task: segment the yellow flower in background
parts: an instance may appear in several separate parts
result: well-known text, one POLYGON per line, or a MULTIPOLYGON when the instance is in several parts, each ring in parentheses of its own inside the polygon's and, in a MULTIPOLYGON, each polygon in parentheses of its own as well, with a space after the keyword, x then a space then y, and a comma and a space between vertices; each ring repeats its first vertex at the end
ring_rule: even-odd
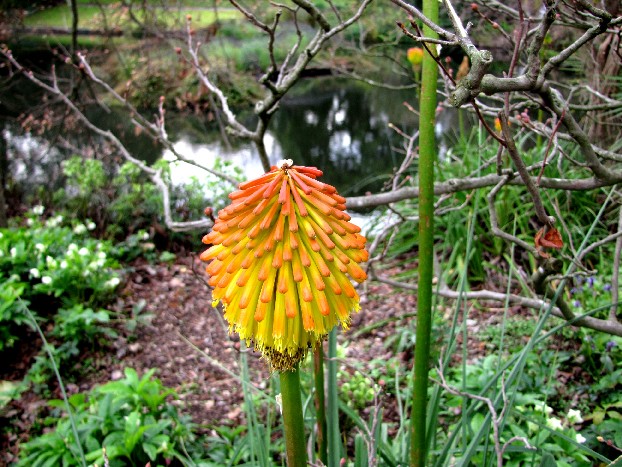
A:
POLYGON ((418 47, 412 47, 407 50, 407 58, 409 62, 410 62, 414 69, 419 69, 421 66, 423 60, 424 52, 422 48, 418 47))
POLYGON ((360 233, 360 228, 349 222, 350 216, 345 213, 345 198, 338 195, 335 188, 316 179, 323 173, 314 167, 294 166, 291 160, 285 160, 260 178, 239 184, 239 190, 230 194, 231 204, 219 212, 212 230, 202 241, 213 245, 201 255, 201 259, 210 262, 207 268, 214 306, 221 302, 230 328, 261 351, 276 371, 290 370, 337 325, 348 326, 351 312, 359 310, 359 298, 349 278, 362 283, 367 275, 358 264, 367 260, 366 239, 360 233))

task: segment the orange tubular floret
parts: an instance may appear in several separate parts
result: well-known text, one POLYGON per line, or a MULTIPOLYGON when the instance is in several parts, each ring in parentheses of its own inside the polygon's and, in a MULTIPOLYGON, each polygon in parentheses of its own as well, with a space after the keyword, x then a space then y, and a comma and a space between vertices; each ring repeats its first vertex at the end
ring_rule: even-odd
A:
POLYGON ((218 260, 223 261, 230 255, 230 251, 225 248, 224 250, 219 253, 216 257, 218 260))
POLYGON ((288 215, 289 223, 289 231, 292 232, 298 232, 299 228, 298 223, 296 216, 296 209, 295 205, 290 202, 292 201, 287 201, 289 202, 285 204, 289 204, 290 206, 289 217, 288 215))
POLYGON ((241 190, 245 190, 265 184, 271 182, 274 177, 279 175, 282 172, 271 171, 256 179, 249 181, 240 183, 238 187, 241 190))
POLYGON ((348 272, 353 279, 360 283, 362 283, 367 278, 367 274, 365 272, 358 264, 354 262, 350 262, 347 266, 348 270, 348 272))
POLYGON ((217 231, 213 231, 208 234, 202 237, 202 243, 207 244, 219 243, 220 242, 216 241, 221 234, 217 231))
POLYGON ((236 286, 246 289, 254 289, 258 287, 257 283, 247 286, 248 281, 255 275, 257 268, 258 270, 259 262, 254 262, 253 267, 243 270, 239 276, 236 281, 236 286))
POLYGON ((293 257, 292 248, 290 243, 286 241, 283 244, 283 261, 291 261, 293 257))
POLYGON ((347 261, 347 263, 341 260, 343 253, 336 249, 334 252, 336 256, 336 258, 334 258, 334 263, 341 272, 345 274, 348 270, 346 264, 349 263, 349 260, 346 256, 345 258, 347 261), (337 253, 341 253, 341 255, 339 254, 337 253))
POLYGON ((320 201, 326 205, 333 207, 337 206, 339 203, 330 196, 320 191, 313 191, 310 196, 312 196, 320 201))
POLYGON ((278 203, 283 204, 284 204, 286 200, 289 195, 287 188, 288 186, 288 177, 284 177, 279 192, 278 203))
POLYGON ((330 312, 330 307, 328 301, 324 292, 318 289, 317 294, 318 304, 320 311, 323 316, 328 316, 330 312))
POLYGON ((282 242, 278 242, 275 249, 272 263, 272 267, 275 268, 281 268, 283 265, 283 244, 282 242))
POLYGON ((238 255, 234 257, 233 256, 233 260, 229 263, 226 270, 228 274, 233 274, 236 272, 241 269, 241 263, 244 261, 245 257, 244 255, 238 255))
POLYGON ((284 172, 279 172, 279 173, 270 183, 264 191, 263 194, 263 198, 268 198, 272 197, 275 193, 279 183, 284 174, 282 173, 284 172))
POLYGON ((272 269, 270 273, 268 278, 263 282, 262 288, 260 296, 260 301, 264 303, 268 303, 273 300, 276 275, 277 269, 272 269))
MULTIPOLYGON (((335 243, 331 240, 327 234, 313 219, 309 219, 309 222, 315 232, 317 236, 324 245, 329 249, 335 248, 335 243)), ((330 234, 333 234, 333 231, 331 229, 330 234)))
MULTIPOLYGON (((287 186, 287 195, 285 201, 282 206, 281 211, 281 215, 284 216, 289 216, 292 211, 291 203, 290 188, 288 184, 287 186)), ((295 217, 295 212, 294 215, 295 217)))
POLYGON ((281 267, 278 273, 277 286, 277 291, 282 294, 286 294, 288 291, 290 283, 293 283, 291 269, 291 264, 287 263, 282 267, 281 267))
POLYGON ((244 200, 244 204, 247 206, 251 206, 257 203, 261 200, 263 199, 263 191, 259 189, 253 193, 244 200))
POLYGON ((285 296, 285 306, 286 314, 287 318, 294 318, 298 313, 298 300, 296 294, 295 288, 291 290, 285 296))
POLYGON ((292 166, 292 170, 293 169, 301 173, 303 173, 307 174, 312 177, 318 177, 323 175, 322 171, 314 167, 302 166, 292 166))
POLYGON ((325 289, 325 284, 321 275, 318 269, 312 263, 307 269, 307 271, 312 280, 316 290, 321 291, 325 289))
POLYGON ((343 236, 347 234, 347 232, 341 224, 342 221, 341 221, 337 219, 330 218, 324 219, 334 232, 341 236, 343 236))
POLYGON ((311 250, 315 252, 316 253, 320 251, 321 250, 321 246, 319 242, 314 238, 310 238, 308 239, 311 250))
POLYGON ((272 263, 272 259, 270 255, 266 255, 261 262, 257 278, 260 281, 265 281, 269 276, 270 272, 272 268, 271 261, 272 263))
POLYGON ((302 272, 304 278, 298 285, 299 296, 301 297, 303 301, 307 302, 311 302, 313 299, 313 290, 311 289, 311 285, 309 277, 310 275, 307 270, 308 269, 303 269, 302 272))
POLYGON ((224 239, 221 244, 226 247, 230 247, 240 241, 244 236, 244 232, 240 230, 238 230, 238 231, 224 239))
POLYGON ((325 203, 317 197, 309 196, 303 193, 301 195, 304 200, 312 207, 311 212, 318 210, 326 217, 334 216, 334 209, 329 205, 325 203))
POLYGON ((299 282, 303 281, 304 277, 304 272, 299 253, 296 249, 292 255, 292 268, 293 278, 295 282, 299 282))
POLYGON ((274 203, 266 215, 266 216, 260 225, 262 230, 267 230, 275 219, 276 213, 280 205, 278 203, 274 203))
POLYGON ((309 214, 308 213, 303 201, 302 200, 297 188, 295 186, 292 179, 288 178, 291 189, 291 193, 293 194, 294 200, 298 208, 300 216, 305 217, 309 214))
POLYGON ((261 322, 265 318, 266 312, 269 306, 269 305, 260 301, 259 300, 256 307, 254 316, 254 320, 257 322, 261 322))
POLYGON ((284 236, 285 222, 285 216, 279 215, 278 214, 278 218, 275 229, 275 240, 278 242, 282 241, 284 236))
POLYGON ((267 208, 271 201, 271 199, 263 199, 257 206, 253 208, 252 213, 256 216, 261 217, 262 212, 267 208))
POLYGON ((339 248, 335 248, 335 249, 330 251, 344 264, 348 264, 350 262, 350 258, 348 256, 344 251, 339 248))
POLYGON ((293 233, 290 229, 289 234, 289 244, 290 244, 292 249, 294 250, 298 248, 299 244, 297 237, 294 232, 293 233))
POLYGON ((208 261, 215 258, 218 255, 222 252, 223 252, 224 248, 222 245, 214 245, 200 255, 200 259, 203 261, 208 261))
POLYGON ((247 238, 251 239, 255 239, 260 232, 261 228, 261 224, 256 224, 248 231, 247 236, 247 238))
POLYGON ((289 172, 289 175, 293 178, 295 182, 302 190, 305 194, 310 195, 312 191, 309 187, 301 178, 295 170, 289 172))
POLYGON ((308 267, 311 265, 311 261, 307 251, 305 247, 296 250, 300 256, 301 264, 302 262, 303 266, 308 267))
POLYGON ((245 229, 251 225, 251 223, 255 222, 259 219, 258 218, 252 210, 251 212, 245 215, 242 219, 237 225, 238 230, 239 229, 245 229))
POLYGON ((315 330, 315 324, 313 318, 312 308, 310 304, 304 301, 300 303, 300 308, 302 317, 303 327, 305 331, 309 332, 315 330))
POLYGON ((313 259, 320 273, 323 277, 327 277, 331 274, 329 269, 327 265, 322 257, 318 255, 314 255, 313 259))
POLYGON ((233 247, 231 250, 231 255, 236 255, 242 251, 246 246, 250 240, 247 236, 241 240, 235 245, 233 247))
POLYGON ((299 174, 300 178, 304 181, 310 186, 315 188, 323 192, 331 193, 335 193, 336 189, 332 186, 319 181, 314 178, 308 176, 301 172, 299 174))
POLYGON ((213 276, 219 273, 225 265, 225 263, 217 260, 218 259, 213 259, 208 265, 205 270, 208 275, 213 276))
POLYGON ((339 284, 338 282, 332 274, 329 274, 329 275, 325 277, 325 281, 328 285, 329 287, 335 295, 341 295, 342 293, 342 289, 339 284))

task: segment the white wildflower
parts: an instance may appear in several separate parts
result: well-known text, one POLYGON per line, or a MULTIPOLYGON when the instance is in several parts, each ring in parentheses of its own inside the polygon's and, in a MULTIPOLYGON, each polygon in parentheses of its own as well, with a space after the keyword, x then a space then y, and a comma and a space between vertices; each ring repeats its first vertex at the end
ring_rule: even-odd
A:
POLYGON ((67 251, 69 252, 73 252, 73 251, 77 250, 77 245, 74 243, 72 243, 68 245, 68 247, 67 251))
POLYGON ((534 410, 538 411, 539 412, 543 412, 547 415, 549 415, 553 413, 553 409, 549 406, 548 405, 544 405, 544 406, 538 403, 534 406, 534 410))
POLYGON ((97 254, 97 258, 103 260, 105 260, 107 255, 106 254, 105 252, 101 251, 100 250, 97 254))
POLYGON ((63 216, 59 215, 49 219, 48 220, 46 223, 46 226, 52 228, 56 227, 61 224, 61 223, 63 220, 63 216))
POLYGON ((36 244, 35 245, 35 249, 41 252, 45 251, 46 247, 42 243, 38 243, 36 244))
POLYGON ((114 277, 105 282, 105 287, 113 289, 114 288, 118 286, 120 282, 120 280, 118 277, 114 277))
POLYGON ((42 215, 44 211, 44 206, 40 205, 37 205, 32 208, 32 210, 33 214, 38 215, 42 215))
POLYGON ((94 230, 96 228, 96 224, 92 221, 88 221, 86 225, 87 229, 90 231, 94 230))
POLYGON ((57 264, 57 261, 52 257, 48 255, 47 257, 46 255, 46 265, 50 268, 56 268, 57 264))
POLYGON ((14 247, 10 249, 10 253, 11 257, 16 257, 17 255, 17 249, 14 247))
POLYGON ((586 438, 579 433, 577 433, 575 437, 575 441, 580 444, 584 443, 586 440, 586 438))
POLYGON ((32 227, 34 224, 34 220, 32 218, 28 218, 26 221, 27 226, 32 227))
POLYGON ((49 276, 44 276, 41 278, 41 282, 46 285, 48 285, 52 283, 52 278, 49 276))
POLYGON ((149 239, 150 237, 149 233, 147 232, 143 232, 142 235, 142 240, 145 241, 149 239))
POLYGON ((30 276, 34 278, 39 278, 40 276, 40 271, 36 268, 31 268, 29 271, 30 276))
POLYGON ((571 409, 570 408, 567 415, 567 419, 570 424, 578 424, 583 422, 585 420, 583 420, 581 412, 579 410, 571 409))
POLYGON ((89 250, 85 247, 83 247, 78 250, 78 254, 81 256, 86 256, 90 254, 89 250))
POLYGON ((65 269, 69 266, 68 265, 67 261, 63 260, 62 262, 61 260, 60 267, 61 269, 65 269))
POLYGON ((79 224, 74 227, 73 232, 78 235, 84 234, 87 231, 87 227, 86 226, 82 224, 79 224))
POLYGON ((547 419, 546 424, 547 427, 553 430, 561 430, 564 428, 560 419, 555 417, 552 417, 547 419))

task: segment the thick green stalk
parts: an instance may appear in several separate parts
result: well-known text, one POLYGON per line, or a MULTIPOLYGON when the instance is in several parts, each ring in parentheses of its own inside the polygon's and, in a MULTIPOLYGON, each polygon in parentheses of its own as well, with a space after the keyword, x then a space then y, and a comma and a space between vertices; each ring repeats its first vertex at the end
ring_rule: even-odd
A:
POLYGON ((280 373, 280 383, 282 402, 282 407, 286 446, 287 463, 288 467, 305 467, 307 463, 304 432, 304 424, 301 395, 299 374, 297 366, 293 371, 284 371, 280 373))
POLYGON ((328 362, 327 409, 327 425, 328 467, 339 467, 341 456, 341 446, 339 422, 338 392, 337 381, 337 363, 336 359, 337 355, 337 329, 335 328, 329 332, 328 343, 328 362))
POLYGON ((316 410, 317 432, 317 440, 319 457, 323 464, 327 465, 327 447, 326 424, 325 396, 324 379, 324 368, 323 345, 319 344, 314 351, 314 365, 315 387, 315 400, 316 410))
MULTIPOLYGON (((436 99, 438 71, 436 61, 426 52, 423 60, 420 105, 419 140, 419 249, 417 319, 411 422, 411 444, 410 461, 412 467, 424 467, 426 459, 426 414, 432 309, 433 247, 434 224, 433 220, 434 208, 434 166, 436 155, 436 148, 434 132, 435 114, 437 103, 436 99)), ((438 0, 423 0, 423 14, 433 22, 438 21, 438 0)), ((437 37, 431 29, 424 27, 423 37, 437 37)), ((428 49, 435 51, 435 45, 429 44, 428 49)))

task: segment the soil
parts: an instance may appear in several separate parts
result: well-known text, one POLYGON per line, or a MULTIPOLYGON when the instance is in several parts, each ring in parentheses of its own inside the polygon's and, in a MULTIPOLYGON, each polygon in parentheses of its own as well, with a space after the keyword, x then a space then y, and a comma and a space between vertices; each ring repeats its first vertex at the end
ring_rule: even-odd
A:
MULTIPOLYGON (((156 367, 156 376, 167 386, 175 389, 179 397, 175 402, 182 413, 190 415, 201 431, 208 432, 215 426, 244 424, 243 397, 238 381, 223 369, 239 374, 239 353, 244 350, 236 336, 230 334, 220 311, 212 307, 210 292, 204 276, 204 265, 196 256, 178 257, 174 264, 151 264, 141 261, 132 264, 126 280, 112 309, 130 316, 132 308, 144 300, 145 306, 141 314, 153 314, 150 324, 143 324, 130 334, 121 323, 116 326, 119 337, 96 352, 84 353, 71 371, 74 377, 68 376, 65 383, 68 394, 88 391, 96 385, 123 378, 123 368, 135 368, 139 375, 156 367)), ((340 336, 340 340, 347 340, 356 333, 357 339, 347 343, 345 362, 351 357, 357 360, 388 359, 393 355, 383 344, 392 332, 401 314, 415 311, 414 295, 395 293, 389 286, 371 283, 361 295, 362 310, 353 316, 350 329, 340 336), (382 319, 384 325, 377 327, 372 325, 382 319)), ((51 381, 46 396, 29 391, 0 412, 0 425, 11 426, 0 434, 0 466, 9 464, 17 458, 19 442, 28 440, 31 434, 40 429, 40 422, 48 413, 46 399, 61 398, 57 384, 51 381)), ((0 380, 20 381, 42 347, 35 334, 24 337, 6 363, 0 368, 0 380)), ((267 388, 271 370, 257 352, 247 349, 251 380, 258 387, 267 388)), ((391 418, 390 402, 384 413, 391 418)))

